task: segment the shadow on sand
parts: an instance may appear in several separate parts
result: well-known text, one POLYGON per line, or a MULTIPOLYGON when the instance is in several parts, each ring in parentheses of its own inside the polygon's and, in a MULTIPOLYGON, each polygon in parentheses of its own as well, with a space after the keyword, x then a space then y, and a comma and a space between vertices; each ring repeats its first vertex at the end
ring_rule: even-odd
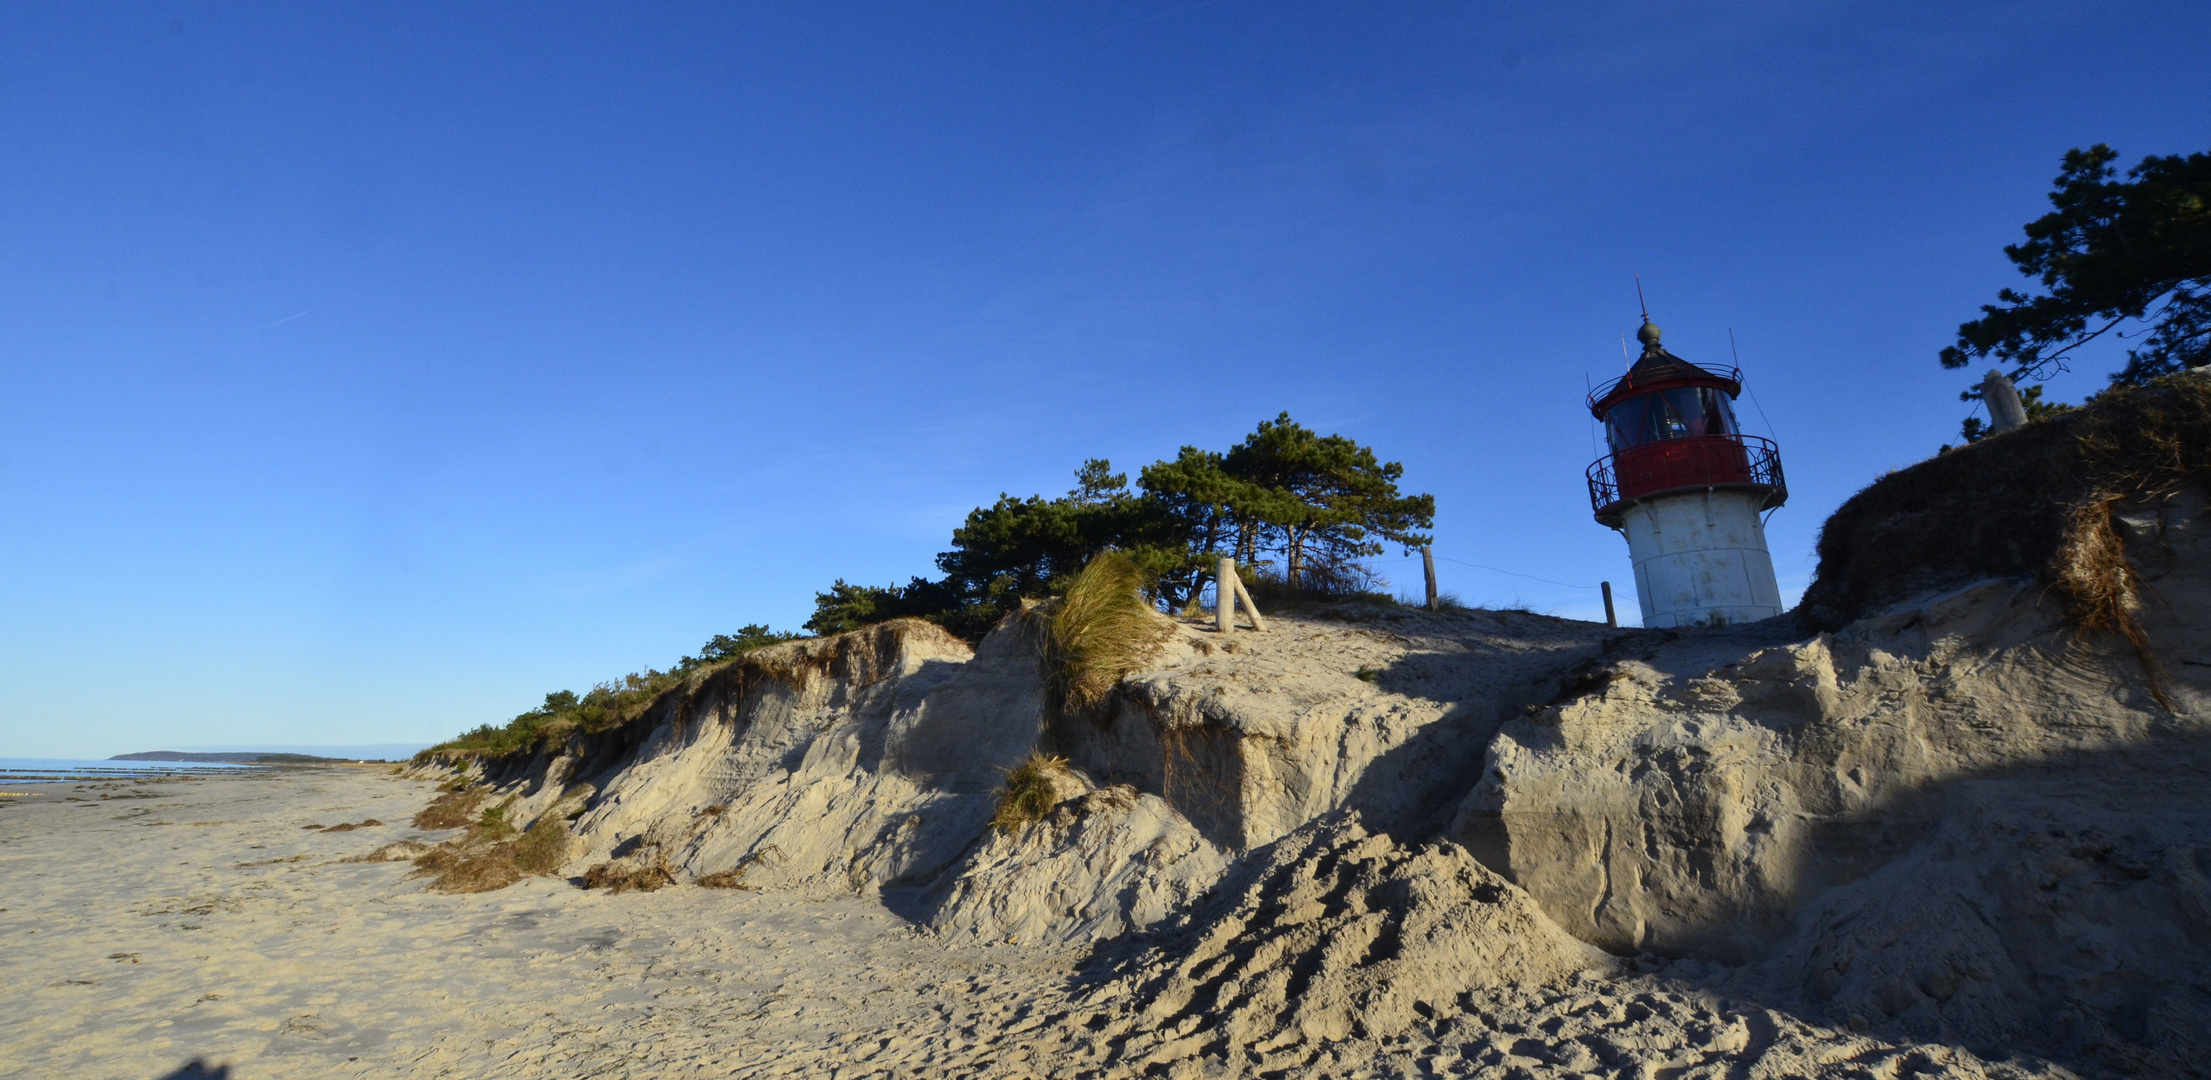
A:
POLYGON ((195 1059, 176 1070, 162 1075, 158 1080, 231 1080, 232 1073, 229 1065, 209 1065, 202 1059, 195 1059))

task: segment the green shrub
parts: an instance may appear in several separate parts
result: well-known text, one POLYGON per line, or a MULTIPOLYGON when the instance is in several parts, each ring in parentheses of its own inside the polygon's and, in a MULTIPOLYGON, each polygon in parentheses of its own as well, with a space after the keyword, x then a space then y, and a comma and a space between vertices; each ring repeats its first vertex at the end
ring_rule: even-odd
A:
POLYGON ((478 842, 492 843, 504 840, 514 835, 516 830, 506 819, 506 812, 515 798, 511 797, 496 806, 485 808, 471 830, 471 839, 478 842))
POLYGON ((643 715, 662 694, 683 684, 695 673, 726 665, 759 648, 798 639, 800 634, 773 631, 763 624, 747 624, 734 635, 717 635, 706 642, 697 656, 685 656, 667 671, 651 669, 598 685, 581 695, 565 690, 547 694, 539 707, 519 715, 502 727, 485 724, 416 755, 417 764, 436 762, 459 764, 475 758, 496 758, 511 754, 554 750, 572 733, 592 734, 618 727, 643 715))

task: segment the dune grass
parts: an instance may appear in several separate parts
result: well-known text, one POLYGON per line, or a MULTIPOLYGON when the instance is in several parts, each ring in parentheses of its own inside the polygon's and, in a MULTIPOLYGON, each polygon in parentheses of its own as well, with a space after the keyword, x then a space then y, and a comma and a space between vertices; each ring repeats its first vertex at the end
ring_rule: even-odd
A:
POLYGON ((415 867, 410 877, 430 877, 429 890, 448 893, 480 893, 504 888, 530 876, 555 876, 568 859, 572 837, 567 819, 557 804, 539 817, 526 831, 518 830, 508 816, 519 796, 512 795, 493 806, 484 806, 488 790, 463 778, 447 784, 433 802, 413 818, 416 828, 440 830, 467 827, 461 836, 430 846, 404 841, 379 848, 359 861, 398 861, 411 859, 415 867))
POLYGON ((1247 592, 1263 614, 1279 610, 1287 612, 1328 608, 1348 604, 1366 604, 1386 608, 1410 604, 1388 591, 1389 583, 1363 564, 1355 562, 1334 563, 1315 561, 1302 568, 1297 586, 1289 585, 1275 568, 1263 566, 1239 567, 1238 572, 1247 592))
POLYGON ((757 891, 757 887, 744 882, 746 868, 741 866, 730 870, 703 875, 696 879, 696 884, 706 888, 757 891))
POLYGON ((432 891, 463 894, 493 891, 519 882, 525 875, 510 857, 496 850, 471 849, 458 843, 448 842, 423 853, 414 860, 414 877, 428 876, 433 879, 428 886, 432 891))
POLYGON ((998 792, 998 805, 991 824, 1001 832, 1012 832, 1044 818, 1058 803, 1059 782, 1071 775, 1070 762, 1064 757, 1033 751, 1028 757, 1007 771, 998 792))
POLYGON ((493 843, 504 840, 514 835, 517 830, 506 819, 506 814, 515 798, 511 796, 497 806, 485 808, 472 826, 471 840, 480 843, 493 843))
POLYGON ((1149 659, 1173 628, 1143 595, 1144 575, 1132 558, 1118 551, 1105 551, 1092 558, 1076 576, 1065 594, 1053 601, 1046 628, 1047 647, 1052 669, 1051 683, 1054 700, 1063 713, 1087 713, 1101 705, 1118 682, 1149 659))

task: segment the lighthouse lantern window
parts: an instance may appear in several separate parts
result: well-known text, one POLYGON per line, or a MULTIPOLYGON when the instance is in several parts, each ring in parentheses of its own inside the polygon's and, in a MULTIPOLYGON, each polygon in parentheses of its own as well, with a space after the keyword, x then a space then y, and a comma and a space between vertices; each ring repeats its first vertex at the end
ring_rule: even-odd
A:
POLYGON ((1606 417, 1607 435, 1614 451, 1658 441, 1712 435, 1734 435, 1738 430, 1727 395, 1723 391, 1708 387, 1683 387, 1644 394, 1621 402, 1609 411, 1606 417))

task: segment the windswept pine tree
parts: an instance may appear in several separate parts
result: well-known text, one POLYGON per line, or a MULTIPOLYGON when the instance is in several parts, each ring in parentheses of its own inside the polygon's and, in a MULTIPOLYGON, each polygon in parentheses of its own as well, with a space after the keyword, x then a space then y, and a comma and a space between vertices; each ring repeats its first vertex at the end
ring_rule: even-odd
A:
POLYGON ((2067 151, 2050 195, 2053 211, 2025 225, 2026 240, 2003 250, 2022 274, 2039 279, 2046 292, 2032 296, 2007 287, 1979 318, 1959 326, 1957 342, 1939 353, 1943 366, 1957 369, 1986 357, 2010 364, 2013 380, 2043 380, 2065 369, 2068 355, 2108 334, 2135 341, 2124 367, 2110 378, 2115 385, 2139 385, 2156 377, 2211 363, 2211 153, 2146 157, 2120 179, 2112 165, 2119 153, 2105 144, 2067 151))

